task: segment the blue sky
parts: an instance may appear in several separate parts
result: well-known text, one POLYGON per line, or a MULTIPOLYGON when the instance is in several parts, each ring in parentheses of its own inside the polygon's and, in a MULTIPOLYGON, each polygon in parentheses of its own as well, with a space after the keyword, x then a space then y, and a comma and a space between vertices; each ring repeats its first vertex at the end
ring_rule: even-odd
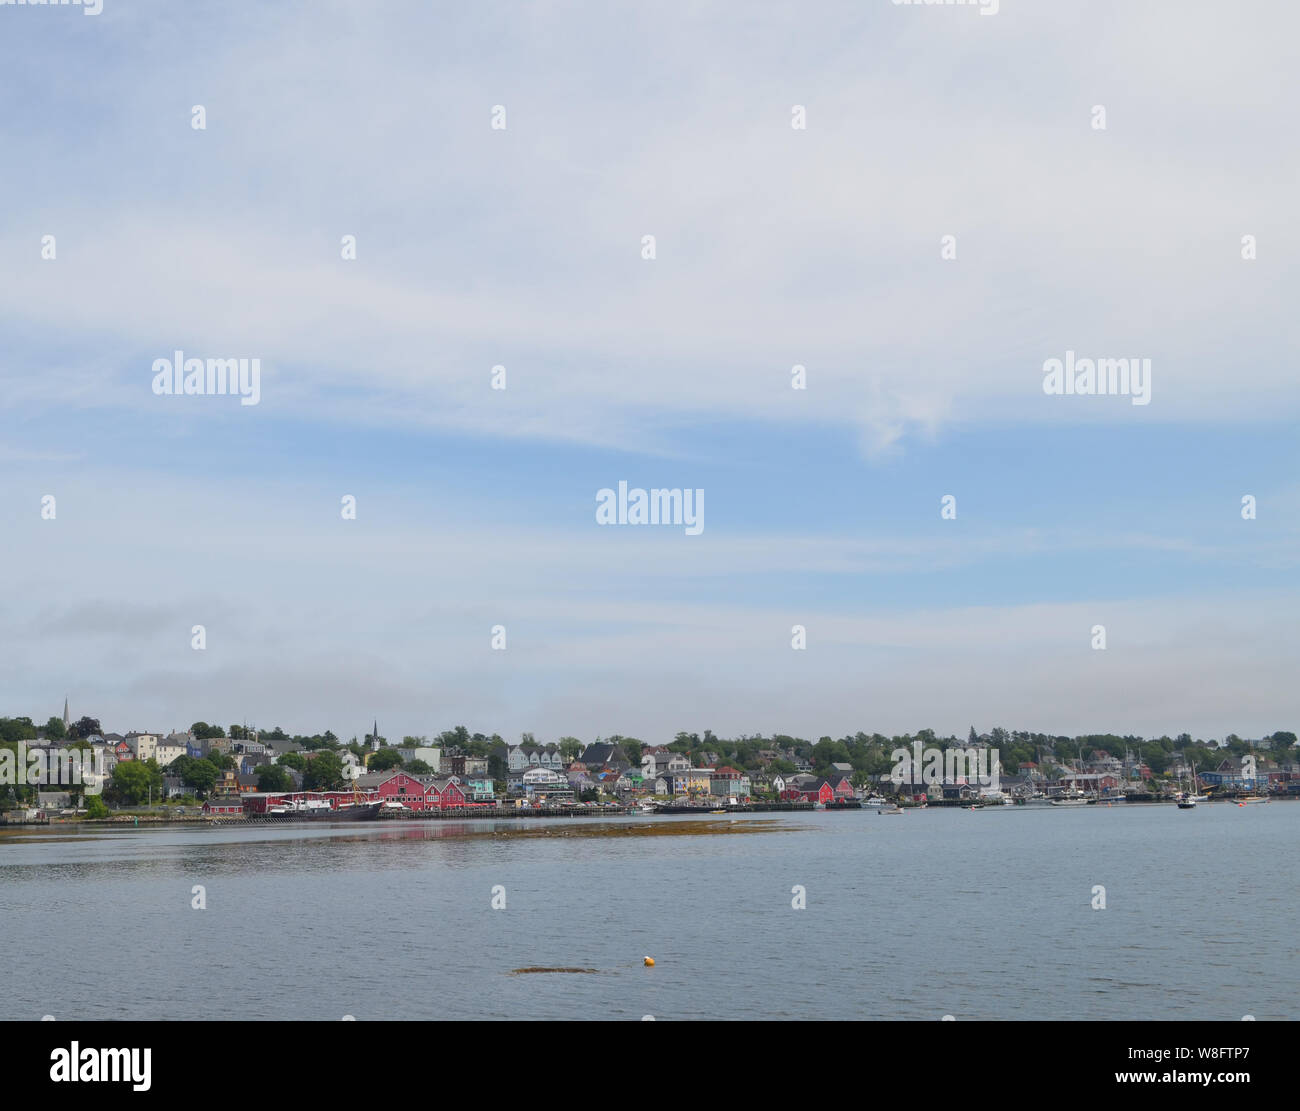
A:
POLYGON ((1298 18, 1286 5, 1057 3, 976 10, 827 2, 785 12, 742 5, 434 4, 165 5, 106 0, 104 10, 1 8, 0 181, 0 566, 0 713, 90 712, 120 731, 244 719, 306 732, 429 734, 458 723, 504 734, 670 737, 677 729, 820 734, 982 728, 1256 735, 1295 726, 1297 511, 1294 146, 1297 79, 1284 53, 1298 18), (261 359, 262 401, 153 395, 151 363, 179 348, 188 355, 261 359), (705 490, 705 530, 597 526, 595 493, 618 484, 705 490), (1152 359, 1152 399, 1045 396, 1042 364, 1065 354, 1152 359), (808 628, 808 651, 791 651, 791 625, 808 628), (341 495, 358 498, 357 520, 340 520, 341 495), (357 260, 340 260, 341 236, 357 236, 357 260), (792 365, 807 366, 808 389, 790 390, 792 365), (207 651, 189 648, 194 623, 207 627, 207 651), (1107 650, 1090 649, 1092 625, 1107 626, 1107 650), (957 497, 957 520, 939 518, 942 495, 957 497), (507 390, 489 389, 494 364, 507 367, 507 390), (807 130, 790 128, 792 105, 807 107, 807 130), (504 653, 488 644, 494 624, 508 628, 504 653), (44 494, 58 497, 55 521, 39 516, 44 494))

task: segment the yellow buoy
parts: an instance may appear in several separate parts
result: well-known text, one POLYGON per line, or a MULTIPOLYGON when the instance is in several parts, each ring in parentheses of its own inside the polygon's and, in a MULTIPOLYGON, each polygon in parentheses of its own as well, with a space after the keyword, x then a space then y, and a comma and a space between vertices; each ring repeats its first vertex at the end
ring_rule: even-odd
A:
POLYGON ((653 967, 655 964, 654 958, 647 956, 643 958, 645 967, 653 967))

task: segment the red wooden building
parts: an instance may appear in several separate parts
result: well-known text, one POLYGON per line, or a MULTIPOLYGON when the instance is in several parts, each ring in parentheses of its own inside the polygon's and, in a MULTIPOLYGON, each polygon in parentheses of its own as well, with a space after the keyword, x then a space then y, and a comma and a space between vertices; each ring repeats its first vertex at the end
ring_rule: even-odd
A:
POLYGON ((789 801, 819 802, 824 804, 832 802, 835 796, 834 790, 827 780, 823 779, 804 787, 790 786, 779 795, 782 800, 789 801))

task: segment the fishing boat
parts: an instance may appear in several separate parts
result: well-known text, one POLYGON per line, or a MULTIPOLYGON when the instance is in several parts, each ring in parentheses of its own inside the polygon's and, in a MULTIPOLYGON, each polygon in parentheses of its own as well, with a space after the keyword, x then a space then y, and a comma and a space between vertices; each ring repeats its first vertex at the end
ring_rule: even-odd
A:
POLYGON ((1081 790, 1076 789, 1049 800, 1052 806, 1062 807, 1083 806, 1089 805, 1093 800, 1087 797, 1081 790))

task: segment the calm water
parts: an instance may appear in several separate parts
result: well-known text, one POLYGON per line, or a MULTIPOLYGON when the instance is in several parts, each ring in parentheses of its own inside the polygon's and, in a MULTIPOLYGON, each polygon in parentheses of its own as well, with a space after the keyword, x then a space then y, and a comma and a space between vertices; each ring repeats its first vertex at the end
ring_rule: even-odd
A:
POLYGON ((1072 810, 764 815, 735 820, 770 832, 642 836, 585 834, 700 820, 675 818, 241 829, 181 828, 84 833, 28 830, 0 835, 0 919, 7 947, 0 1018, 278 1019, 623 1018, 1008 1019, 1295 1019, 1300 966, 1293 939, 1300 887, 1296 858, 1300 802, 1260 806, 1121 806, 1072 810), (594 968, 598 974, 510 974, 526 965, 594 968), (194 884, 206 887, 207 910, 190 909, 194 884), (493 885, 506 887, 506 910, 490 908, 493 885), (1106 886, 1107 910, 1091 909, 1095 884, 1106 886), (806 888, 807 909, 791 909, 793 886, 806 888))

